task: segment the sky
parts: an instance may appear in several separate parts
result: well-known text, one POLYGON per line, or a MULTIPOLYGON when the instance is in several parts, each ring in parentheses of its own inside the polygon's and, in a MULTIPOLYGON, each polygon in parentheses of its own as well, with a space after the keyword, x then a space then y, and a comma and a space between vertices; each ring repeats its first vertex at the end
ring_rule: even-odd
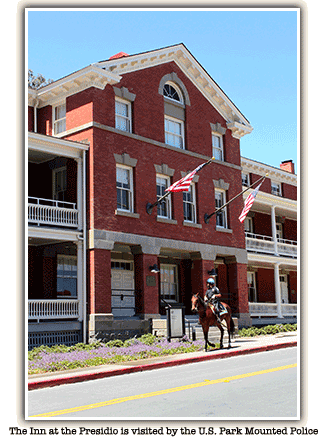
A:
POLYGON ((283 161, 293 159, 297 173, 298 134, 297 127, 299 105, 297 105, 298 76, 298 10, 289 9, 241 10, 198 9, 134 10, 114 10, 110 9, 88 10, 72 9, 48 10, 29 9, 27 15, 27 39, 26 65, 36 74, 40 73, 46 78, 56 80, 95 62, 104 60, 121 51, 131 55, 184 42, 187 48, 249 121, 253 128, 252 133, 240 138, 242 156, 276 167, 283 161))

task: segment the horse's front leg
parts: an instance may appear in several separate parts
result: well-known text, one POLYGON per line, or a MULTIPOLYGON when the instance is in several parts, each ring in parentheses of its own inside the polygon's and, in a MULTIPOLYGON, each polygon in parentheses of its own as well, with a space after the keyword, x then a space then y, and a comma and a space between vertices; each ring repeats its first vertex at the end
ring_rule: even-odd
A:
POLYGON ((205 352, 207 352, 208 338, 208 329, 207 331, 203 330, 204 337, 205 343, 205 352))
POLYGON ((223 343, 224 329, 221 324, 217 323, 217 327, 218 327, 221 333, 220 342, 220 347, 222 350, 223 346, 223 343))

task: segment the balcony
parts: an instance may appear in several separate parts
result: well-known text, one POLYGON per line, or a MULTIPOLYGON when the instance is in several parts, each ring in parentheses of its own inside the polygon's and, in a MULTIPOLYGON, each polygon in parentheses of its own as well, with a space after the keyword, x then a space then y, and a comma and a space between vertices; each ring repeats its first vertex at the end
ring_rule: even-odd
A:
POLYGON ((28 197, 28 223, 35 224, 38 226, 46 225, 47 226, 54 226, 78 228, 79 224, 79 213, 76 208, 76 204, 72 203, 55 200, 37 198, 33 197, 28 197))
POLYGON ((265 253, 273 255, 280 255, 295 258, 297 258, 297 242, 289 240, 278 238, 276 243, 274 242, 273 237, 256 234, 250 232, 246 232, 246 247, 247 251, 259 253, 265 253))
POLYGON ((64 299, 50 300, 41 299, 39 300, 28 300, 28 320, 46 320, 73 319, 79 319, 79 301, 77 300, 64 299))

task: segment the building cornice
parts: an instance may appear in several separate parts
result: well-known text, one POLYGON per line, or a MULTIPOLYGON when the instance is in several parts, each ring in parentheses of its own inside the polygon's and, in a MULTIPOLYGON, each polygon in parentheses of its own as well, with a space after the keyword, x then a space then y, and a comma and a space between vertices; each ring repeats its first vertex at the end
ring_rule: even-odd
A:
POLYGON ((186 48, 182 43, 177 45, 140 54, 134 55, 129 55, 121 58, 108 60, 94 64, 96 66, 104 70, 121 75, 135 71, 152 67, 171 62, 175 62, 178 66, 223 117, 228 123, 234 137, 239 139, 246 134, 250 133, 253 129, 249 122, 222 90, 186 48))
POLYGON ((102 69, 92 65, 90 65, 65 77, 36 90, 32 89, 28 89, 28 104, 32 106, 36 105, 40 108, 49 105, 53 105, 65 99, 69 96, 89 88, 94 87, 103 90, 108 83, 112 85, 117 83, 122 79, 119 75, 102 69))
POLYGON ((268 178, 272 180, 276 181, 280 183, 286 183, 297 187, 297 175, 288 172, 256 161, 242 157, 241 158, 241 165, 243 173, 252 173, 264 176, 268 172, 268 178))

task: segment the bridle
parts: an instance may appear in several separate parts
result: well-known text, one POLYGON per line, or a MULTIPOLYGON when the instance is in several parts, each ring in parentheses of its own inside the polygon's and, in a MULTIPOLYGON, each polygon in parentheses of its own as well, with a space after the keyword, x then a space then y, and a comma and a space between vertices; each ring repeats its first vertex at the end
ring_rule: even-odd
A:
MULTIPOLYGON (((205 300, 204 302, 203 298, 200 297, 198 293, 196 294, 194 294, 193 297, 198 299, 196 300, 199 301, 204 307, 205 305, 205 300)), ((197 303, 196 301, 194 307, 195 311, 198 311, 197 303)))

